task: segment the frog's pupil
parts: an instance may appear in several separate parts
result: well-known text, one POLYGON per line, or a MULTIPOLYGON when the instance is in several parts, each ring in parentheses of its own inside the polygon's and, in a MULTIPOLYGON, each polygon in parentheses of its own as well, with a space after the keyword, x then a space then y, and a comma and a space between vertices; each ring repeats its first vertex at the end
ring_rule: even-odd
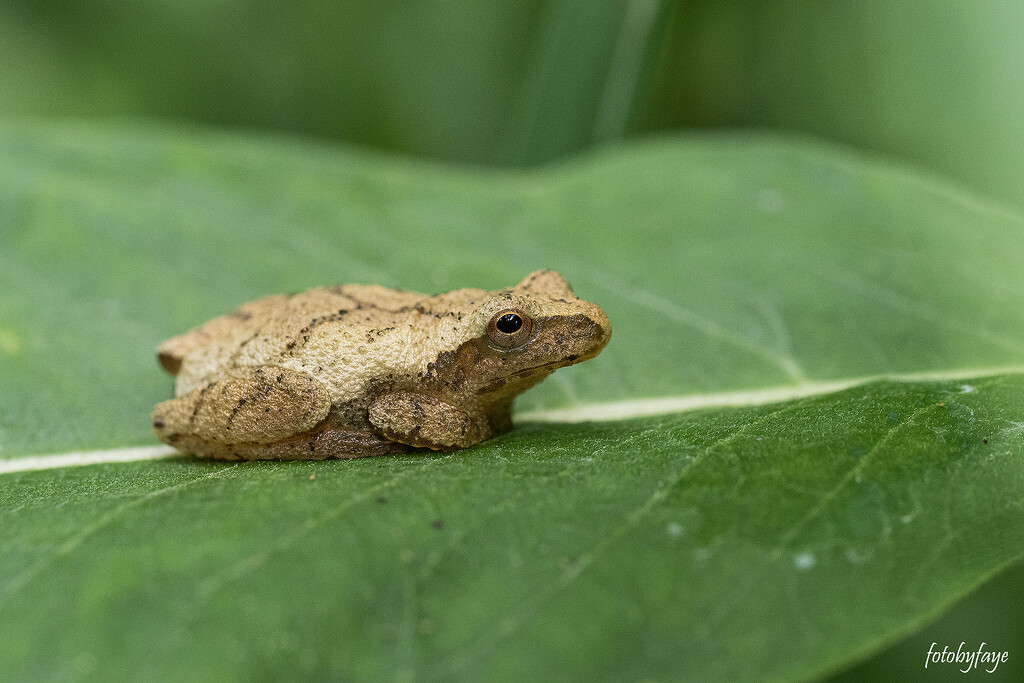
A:
POLYGON ((511 313, 503 315, 496 321, 496 327, 501 333, 510 334, 517 332, 522 326, 523 322, 519 316, 511 313))

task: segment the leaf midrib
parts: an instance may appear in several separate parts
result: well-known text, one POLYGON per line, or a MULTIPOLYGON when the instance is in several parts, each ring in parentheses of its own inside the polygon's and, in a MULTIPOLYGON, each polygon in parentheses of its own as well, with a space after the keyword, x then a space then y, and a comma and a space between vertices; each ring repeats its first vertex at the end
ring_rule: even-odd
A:
MULTIPOLYGON (((569 424, 587 422, 611 422, 629 419, 690 412, 704 409, 753 407, 830 394, 875 382, 928 382, 961 381, 1024 373, 1024 366, 1005 367, 952 371, 881 375, 830 381, 816 381, 758 389, 582 404, 574 407, 527 412, 516 415, 516 424, 569 424)), ((0 460, 0 475, 19 472, 53 469, 75 466, 163 459, 180 455, 171 447, 139 445, 122 448, 19 456, 0 460)))

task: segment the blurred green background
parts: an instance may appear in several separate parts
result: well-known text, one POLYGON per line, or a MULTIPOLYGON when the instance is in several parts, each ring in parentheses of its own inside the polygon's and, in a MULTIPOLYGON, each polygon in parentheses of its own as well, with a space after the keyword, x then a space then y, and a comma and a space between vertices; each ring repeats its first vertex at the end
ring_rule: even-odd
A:
POLYGON ((309 1, 285 4, 260 0, 215 0, 203 3, 175 0, 43 2, 16 0, 5 5, 0 33, 0 84, 3 92, 2 115, 155 116, 253 128, 292 131, 439 158, 494 164, 539 161, 589 146, 594 121, 623 22, 641 10, 644 14, 633 50, 630 79, 649 69, 662 42, 665 9, 657 3, 514 2, 309 1))
MULTIPOLYGON (((794 131, 870 150, 897 163, 924 167, 1016 211, 1024 208, 1024 3, 1007 0, 849 1, 845 2, 594 0, 490 2, 475 1, 321 0, 281 3, 258 0, 7 0, 0 8, 0 118, 7 120, 58 119, 150 119, 209 124, 253 133, 293 134, 447 161, 492 166, 519 166, 554 160, 622 139, 682 129, 763 128, 794 131)), ((854 671, 848 676, 917 676, 929 643, 986 640, 1023 658, 1019 603, 1024 574, 1017 569, 952 611, 943 621, 854 671)))
POLYGON ((135 0, 7 0, 0 8, 0 117, 158 117, 264 130, 289 131, 441 159, 497 165, 527 164, 553 159, 619 138, 678 128, 765 127, 806 132, 924 165, 1004 202, 1024 206, 1024 87, 1024 4, 1010 0, 854 0, 843 2, 605 0, 517 0, 514 4, 476 1, 322 0, 282 3, 259 0, 135 0))

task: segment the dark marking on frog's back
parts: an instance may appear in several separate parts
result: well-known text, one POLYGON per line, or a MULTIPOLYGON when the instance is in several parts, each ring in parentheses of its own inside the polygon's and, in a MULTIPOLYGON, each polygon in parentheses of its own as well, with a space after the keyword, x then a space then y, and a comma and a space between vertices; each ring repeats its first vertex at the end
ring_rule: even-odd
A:
POLYGON ((342 320, 350 313, 352 309, 341 308, 332 313, 320 316, 313 317, 306 325, 301 328, 294 335, 286 335, 285 338, 289 340, 285 345, 285 349, 293 352, 294 349, 304 347, 308 342, 311 336, 312 331, 318 327, 325 324, 342 320))
POLYGON ((195 424, 199 412, 206 400, 207 396, 211 390, 218 386, 219 382, 215 382, 208 384, 200 389, 199 394, 196 400, 191 414, 189 420, 189 425, 191 426, 195 424))
MULTIPOLYGON (((384 310, 396 313, 401 313, 410 311, 412 307, 407 305, 396 309, 383 306, 374 301, 369 299, 361 298, 348 289, 349 285, 336 285, 327 289, 328 291, 346 298, 354 304, 353 310, 384 310)), ((406 293, 406 291, 399 288, 394 288, 390 291, 397 293, 406 293)))

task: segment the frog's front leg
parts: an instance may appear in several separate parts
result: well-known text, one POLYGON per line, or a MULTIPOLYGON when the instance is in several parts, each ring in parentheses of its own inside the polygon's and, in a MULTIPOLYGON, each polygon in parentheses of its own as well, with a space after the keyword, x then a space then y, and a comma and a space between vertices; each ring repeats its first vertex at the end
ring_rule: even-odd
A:
POLYGON ((485 416, 474 416, 459 408, 433 396, 411 392, 394 392, 377 397, 369 406, 369 422, 384 436, 400 443, 437 450, 451 450, 468 447, 492 436, 492 430, 485 416))
POLYGON ((179 397, 157 404, 152 415, 153 432, 164 442, 173 445, 184 437, 186 443, 193 436, 215 444, 268 444, 314 428, 326 418, 331 406, 330 396, 325 386, 306 373, 273 366, 240 367, 228 377, 208 384, 179 397))

